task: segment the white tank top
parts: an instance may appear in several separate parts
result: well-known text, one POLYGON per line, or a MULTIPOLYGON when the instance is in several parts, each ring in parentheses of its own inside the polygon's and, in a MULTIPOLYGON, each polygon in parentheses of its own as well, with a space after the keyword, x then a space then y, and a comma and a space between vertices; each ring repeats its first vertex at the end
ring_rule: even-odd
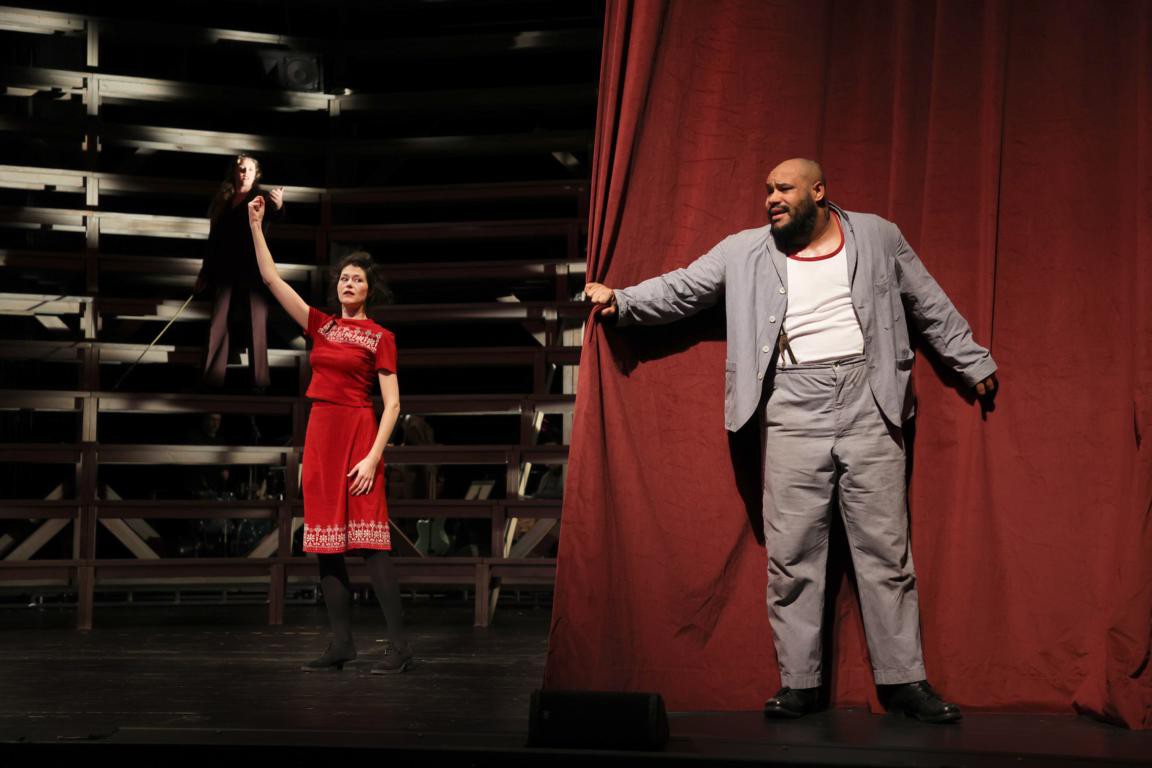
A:
MULTIPOLYGON (((822 362, 862 354, 864 348, 862 332, 852 304, 844 238, 841 228, 840 247, 827 256, 801 258, 789 255, 787 263, 788 301, 784 327, 791 348, 798 363, 822 362)), ((792 357, 784 353, 778 360, 778 365, 792 365, 792 357)), ((834 214, 838 229, 841 224, 834 214)))

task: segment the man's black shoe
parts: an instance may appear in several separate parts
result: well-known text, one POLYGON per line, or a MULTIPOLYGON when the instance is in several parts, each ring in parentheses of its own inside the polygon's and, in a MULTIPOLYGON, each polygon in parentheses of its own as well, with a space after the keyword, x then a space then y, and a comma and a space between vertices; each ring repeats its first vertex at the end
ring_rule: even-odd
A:
POLYGON ((890 686, 887 704, 888 711, 901 712, 907 716, 927 723, 949 723, 959 721, 962 717, 959 707, 954 704, 943 701, 927 682, 922 681, 890 686))
POLYGON ((787 718, 794 719, 817 711, 819 704, 819 687, 797 689, 783 687, 771 698, 767 700, 764 706, 764 716, 774 718, 787 718))

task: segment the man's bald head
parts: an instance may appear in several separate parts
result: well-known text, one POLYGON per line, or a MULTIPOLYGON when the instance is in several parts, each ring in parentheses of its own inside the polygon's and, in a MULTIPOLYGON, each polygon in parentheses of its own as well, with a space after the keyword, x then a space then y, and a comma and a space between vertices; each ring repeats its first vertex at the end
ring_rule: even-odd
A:
POLYGON ((798 180, 802 179, 810 185, 817 183, 826 184, 823 170, 819 163, 813 160, 805 158, 792 158, 784 161, 775 167, 769 175, 769 179, 779 176, 785 176, 791 179, 798 180))

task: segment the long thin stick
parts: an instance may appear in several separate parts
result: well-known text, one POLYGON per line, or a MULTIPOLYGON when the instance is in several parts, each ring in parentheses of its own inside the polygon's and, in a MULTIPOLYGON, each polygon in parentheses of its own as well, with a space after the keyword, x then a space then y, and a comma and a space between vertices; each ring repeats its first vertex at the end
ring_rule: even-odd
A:
POLYGON ((195 297, 193 292, 163 328, 129 368, 123 373, 112 389, 117 390, 125 379, 135 368, 140 363, 143 358, 160 339, 163 335, 179 317, 195 297))

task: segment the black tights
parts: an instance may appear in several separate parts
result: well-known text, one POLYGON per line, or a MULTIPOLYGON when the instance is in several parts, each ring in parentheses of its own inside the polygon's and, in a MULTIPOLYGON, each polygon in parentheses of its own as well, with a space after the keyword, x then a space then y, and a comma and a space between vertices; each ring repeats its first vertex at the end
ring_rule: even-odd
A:
MULTIPOLYGON (((334 643, 346 649, 354 646, 351 629, 351 587, 344 554, 318 554, 321 584, 333 634, 334 643)), ((388 639, 399 649, 406 649, 407 643, 402 623, 402 606, 398 580, 388 552, 380 550, 366 550, 363 554, 377 598, 385 617, 388 639)))

